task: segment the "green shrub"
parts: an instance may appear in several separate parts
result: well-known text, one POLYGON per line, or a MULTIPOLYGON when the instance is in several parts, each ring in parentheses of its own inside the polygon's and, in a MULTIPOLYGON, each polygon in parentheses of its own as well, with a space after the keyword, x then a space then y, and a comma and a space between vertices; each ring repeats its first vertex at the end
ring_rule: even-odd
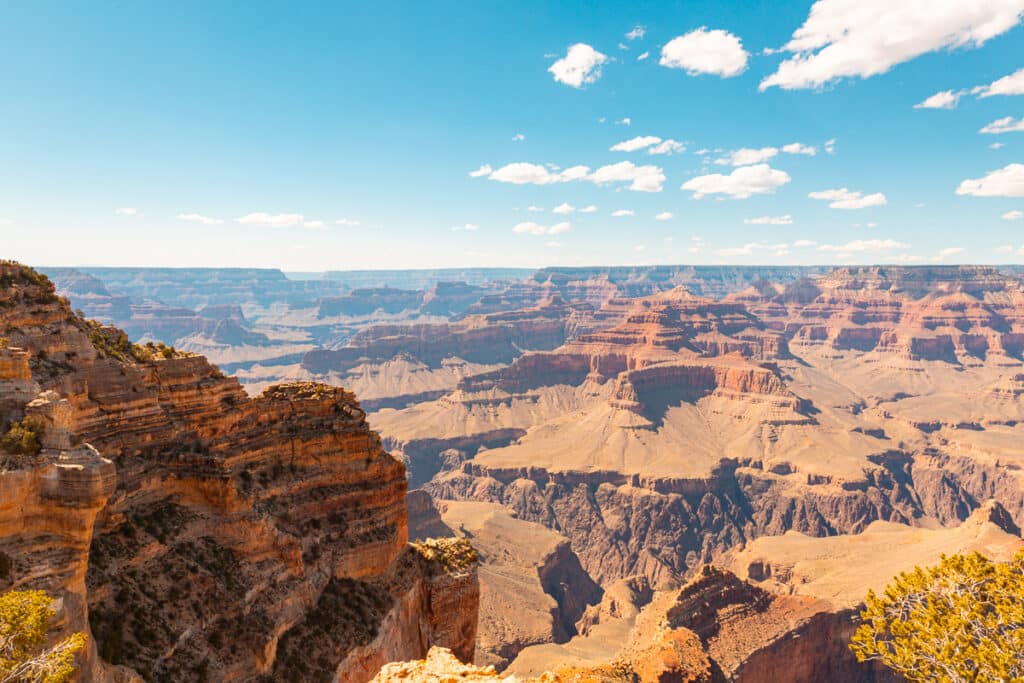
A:
POLYGON ((901 574, 879 595, 869 591, 861 624, 849 645, 860 661, 878 660, 912 682, 993 683, 1024 680, 1024 575, 1024 553, 1020 553, 1010 562, 992 562, 978 553, 943 557, 938 565, 901 574))
POLYGON ((33 456, 38 455, 42 447, 41 439, 45 428, 45 423, 42 418, 35 416, 28 416, 21 421, 11 423, 7 431, 0 440, 0 446, 10 454, 33 456))

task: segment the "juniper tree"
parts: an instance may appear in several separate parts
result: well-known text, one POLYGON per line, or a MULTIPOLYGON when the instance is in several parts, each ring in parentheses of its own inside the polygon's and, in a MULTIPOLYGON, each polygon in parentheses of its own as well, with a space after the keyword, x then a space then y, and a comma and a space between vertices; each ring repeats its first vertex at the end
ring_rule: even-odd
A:
POLYGON ((901 574, 879 595, 869 591, 862 621, 849 646, 860 661, 878 660, 912 682, 937 681, 943 683, 992 683, 1024 680, 1024 551, 1008 563, 995 563, 976 552, 968 555, 943 556, 938 565, 901 574))
POLYGON ((75 654, 85 646, 86 636, 82 633, 71 634, 50 648, 44 647, 50 622, 55 615, 52 605, 53 601, 44 591, 31 590, 27 591, 10 591, 0 596, 0 683, 63 683, 70 679, 75 670, 75 654))

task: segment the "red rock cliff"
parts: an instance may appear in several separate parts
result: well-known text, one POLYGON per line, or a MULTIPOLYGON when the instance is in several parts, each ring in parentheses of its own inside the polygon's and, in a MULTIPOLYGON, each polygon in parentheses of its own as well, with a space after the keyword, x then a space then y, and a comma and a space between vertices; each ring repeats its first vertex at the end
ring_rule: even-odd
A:
POLYGON ((464 657, 472 657, 478 588, 472 561, 453 567, 407 546, 405 467, 384 451, 354 396, 342 389, 310 383, 272 387, 257 399, 248 399, 238 384, 200 357, 132 345, 121 332, 76 318, 45 279, 23 266, 0 265, 0 406, 3 425, 29 414, 42 425, 43 450, 37 455, 7 455, 0 477, 0 551, 12 561, 2 587, 42 587, 60 599, 59 631, 91 629, 90 647, 80 669, 85 680, 103 680, 120 671, 149 680, 307 680, 369 676, 390 659, 422 656, 432 643, 449 647, 464 657))

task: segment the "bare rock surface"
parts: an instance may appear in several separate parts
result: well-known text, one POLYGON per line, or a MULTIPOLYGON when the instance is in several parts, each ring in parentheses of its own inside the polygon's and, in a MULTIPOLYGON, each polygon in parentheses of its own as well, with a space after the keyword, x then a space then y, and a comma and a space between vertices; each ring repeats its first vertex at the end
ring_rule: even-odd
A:
POLYGON ((153 681, 367 680, 385 661, 423 655, 432 644, 444 645, 466 660, 474 655, 478 593, 475 555, 462 540, 407 546, 406 478, 403 464, 385 452, 353 393, 311 382, 273 386, 254 399, 202 357, 164 347, 131 344, 123 331, 77 317, 45 277, 21 265, 0 263, 0 325, 4 339, 0 389, 5 425, 19 419, 32 430, 40 450, 4 453, 0 477, 0 551, 5 559, 2 588, 43 588, 59 599, 55 636, 80 629, 91 635, 81 668, 83 680, 121 680, 134 676, 153 681))

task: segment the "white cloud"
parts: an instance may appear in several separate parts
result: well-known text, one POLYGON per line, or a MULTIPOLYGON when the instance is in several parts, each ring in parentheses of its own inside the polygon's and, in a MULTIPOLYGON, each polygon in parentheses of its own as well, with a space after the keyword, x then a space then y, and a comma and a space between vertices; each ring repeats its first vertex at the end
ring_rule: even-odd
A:
POLYGON ((186 214, 182 213, 177 215, 177 219, 188 222, 192 222, 207 225, 215 225, 224 224, 223 220, 202 215, 195 213, 186 214))
POLYGON ((1001 218, 1004 220, 1011 221, 1024 219, 1024 211, 1018 210, 1012 210, 1002 214, 1001 218))
POLYGON ((783 146, 782 151, 789 154, 798 154, 810 156, 815 156, 817 151, 814 146, 806 145, 798 142, 794 142, 783 146))
POLYGON ((882 257, 885 262, 900 263, 919 263, 925 261, 925 257, 918 255, 899 254, 897 255, 887 255, 882 257))
POLYGON ((817 247, 818 251, 847 253, 858 252, 869 252, 910 248, 909 244, 890 239, 871 239, 867 240, 856 240, 840 245, 822 244, 817 247))
POLYGON ((708 30, 705 26, 683 35, 676 37, 663 46, 661 54, 660 64, 667 67, 685 69, 689 75, 712 74, 725 78, 739 75, 746 69, 748 54, 743 48, 740 38, 724 30, 708 30))
POLYGON ((653 136, 636 136, 634 138, 620 142, 612 146, 609 151, 632 152, 646 148, 661 142, 663 140, 659 137, 653 136))
POLYGON ((644 38, 646 32, 646 28, 641 25, 636 25, 635 27, 625 34, 625 38, 630 41, 644 38))
POLYGON ((670 138, 665 140, 655 135, 638 135, 622 142, 617 142, 609 147, 609 152, 638 152, 646 149, 648 155, 671 155, 686 152, 686 144, 670 138))
POLYGON ((340 219, 335 221, 336 225, 349 226, 356 226, 360 225, 360 221, 356 219, 346 218, 340 219))
POLYGON ((665 178, 661 168, 651 165, 636 166, 631 162, 626 161, 600 167, 591 173, 587 166, 575 166, 557 172, 553 172, 541 165, 524 162, 511 163, 494 171, 489 175, 489 179, 505 183, 545 185, 580 180, 601 184, 620 182, 630 183, 629 189, 634 191, 651 192, 660 192, 665 178))
POLYGON ((711 150, 707 148, 702 148, 695 151, 695 154, 699 156, 703 156, 709 154, 711 150))
POLYGON ((310 221, 304 221, 303 226, 310 229, 324 229, 325 225, 324 221, 320 220, 314 220, 310 221))
POLYGON ((655 217, 655 220, 662 221, 667 221, 673 219, 673 214, 670 212, 665 211, 665 212, 658 213, 655 217))
POLYGON ((887 199, 883 193, 877 193, 865 195, 858 191, 851 191, 844 187, 843 188, 812 192, 808 196, 812 199, 829 201, 829 207, 836 209, 860 209, 869 207, 887 205, 887 199))
POLYGON ((680 153, 685 151, 685 145, 677 141, 670 139, 665 139, 655 136, 638 136, 618 143, 612 146, 609 151, 632 152, 647 149, 647 154, 656 155, 680 153))
MULTIPOLYGON (((1002 245, 995 248, 995 251, 999 253, 1012 253, 1015 249, 1013 245, 1002 245)), ((1024 247, 1021 247, 1020 252, 1024 254, 1024 247)))
POLYGON ((786 256, 789 252, 789 245, 785 243, 772 244, 761 242, 752 242, 739 247, 732 247, 719 249, 715 252, 721 256, 746 256, 754 254, 757 251, 770 251, 776 256, 786 256))
POLYGON ((579 213, 596 213, 598 209, 596 205, 590 205, 579 209, 579 213))
POLYGON ((304 224, 304 218, 302 214, 271 214, 263 212, 254 212, 238 218, 235 221, 244 225, 252 225, 266 227, 292 227, 304 224))
POLYGON ((650 54, 650 51, 646 51, 637 56, 637 61, 643 61, 649 58, 650 54))
POLYGON ((525 136, 521 133, 516 133, 512 138, 513 141, 521 141, 525 140, 525 136))
POLYGON ((686 148, 684 144, 672 139, 667 139, 659 143, 648 148, 647 153, 651 155, 670 155, 684 152, 686 148))
POLYGON ((828 139, 824 144, 825 151, 829 154, 833 154, 835 150, 836 138, 828 139))
POLYGON ((523 222, 513 226, 513 232, 520 234, 542 235, 547 234, 548 227, 534 222, 523 222))
POLYGON ((469 231, 474 232, 478 230, 480 226, 477 224, 467 223, 460 226, 453 226, 452 229, 454 231, 469 231))
POLYGON ((694 191, 694 198, 699 199, 710 194, 721 194, 740 199, 749 197, 755 194, 772 194, 779 187, 790 182, 791 178, 786 172, 771 168, 767 163, 736 168, 729 175, 712 174, 695 177, 683 183, 680 189, 694 191))
POLYGON ((919 103, 914 105, 914 109, 954 109, 957 105, 964 91, 957 91, 947 90, 936 93, 919 103))
POLYGON ((792 216, 788 214, 781 216, 763 216, 744 219, 744 224, 765 225, 789 225, 793 223, 792 216))
POLYGON ((621 209, 619 210, 615 210, 610 214, 614 217, 621 217, 634 216, 635 214, 635 210, 621 209))
POLYGON ((128 216, 137 216, 141 215, 136 208, 126 207, 118 208, 114 210, 115 215, 128 216))
POLYGON ((529 212, 543 212, 545 209, 541 207, 530 205, 532 206, 528 206, 526 210, 529 212))
POLYGON ((557 241, 549 241, 545 243, 545 245, 550 248, 557 248, 561 246, 561 243, 557 241))
POLYGON ((1012 163, 1003 168, 992 171, 982 178, 976 179, 964 179, 955 191, 957 195, 1020 197, 1024 196, 1024 164, 1012 163))
POLYGON ((760 149, 744 148, 733 151, 726 157, 717 159, 715 163, 721 165, 725 165, 742 166, 761 163, 766 161, 777 155, 779 150, 774 147, 765 147, 760 149))
POLYGON ((793 242, 793 247, 798 248, 807 248, 812 247, 817 245, 817 241, 811 240, 801 239, 793 242))
POLYGON ((630 50, 629 46, 621 42, 616 46, 621 50, 630 50))
POLYGON ((488 163, 480 166, 477 170, 469 172, 469 177, 479 177, 486 176, 490 175, 493 171, 492 167, 488 163))
MULTIPOLYGON (((774 157, 780 152, 779 148, 769 146, 757 149, 751 148, 743 148, 730 152, 727 156, 714 160, 717 165, 724 165, 743 166, 765 162, 774 157)), ((789 154, 798 155, 815 156, 817 151, 815 147, 796 142, 782 146, 781 151, 789 154)))
POLYGON ((976 89, 980 97, 988 97, 998 95, 1019 95, 1024 94, 1024 67, 1011 74, 1003 77, 986 86, 980 86, 976 89))
POLYGON ((640 252, 644 251, 646 249, 646 245, 639 244, 641 245, 635 245, 634 248, 635 251, 640 252))
POLYGON ((780 64, 776 71, 761 82, 760 90, 775 86, 785 89, 815 88, 844 77, 869 77, 886 72, 894 66, 928 52, 969 46, 976 47, 1014 27, 1020 21, 1022 10, 1021 0, 986 0, 980 3, 956 0, 816 0, 806 20, 782 49, 793 55, 780 64))
POLYGON ((552 210, 553 213, 562 215, 574 213, 575 209, 573 206, 567 203, 562 204, 557 206, 552 210))
POLYGON ((631 118, 629 117, 625 117, 620 120, 615 122, 617 126, 618 125, 622 125, 629 126, 631 125, 631 118))
POLYGON ((633 191, 650 192, 660 192, 666 178, 661 168, 651 165, 637 166, 627 160, 618 163, 600 167, 585 179, 598 184, 604 184, 616 182, 630 182, 629 189, 633 191))
POLYGON ((579 179, 587 174, 589 170, 586 166, 576 166, 556 173, 541 165, 523 162, 515 162, 492 171, 488 175, 489 179, 501 182, 515 184, 533 184, 542 185, 569 181, 579 179))
POLYGON ((915 108, 952 109, 956 108, 961 97, 969 93, 981 98, 991 97, 997 95, 1019 95, 1024 94, 1024 67, 1011 74, 998 79, 992 83, 958 91, 948 90, 936 93, 913 107, 915 108))
POLYGON ((940 250, 933 259, 935 261, 942 261, 949 257, 963 253, 965 249, 961 247, 948 247, 940 250))
POLYGON ((518 224, 513 227, 513 232, 521 234, 542 235, 553 235, 568 232, 571 228, 570 222, 562 222, 549 226, 542 225, 535 222, 524 222, 518 224))
POLYGON ((594 83, 601 75, 601 66, 608 61, 608 57, 585 43, 578 43, 569 47, 565 56, 552 64, 548 70, 553 76, 554 80, 579 89, 585 84, 594 83))
POLYGON ((991 149, 996 150, 1000 149, 1005 146, 1005 143, 1001 142, 996 142, 989 145, 990 150, 991 149))
POLYGON ((1024 118, 1020 119, 1014 119, 1012 115, 996 120, 980 129, 979 133, 988 134, 1001 134, 1011 132, 1024 132, 1024 118))

